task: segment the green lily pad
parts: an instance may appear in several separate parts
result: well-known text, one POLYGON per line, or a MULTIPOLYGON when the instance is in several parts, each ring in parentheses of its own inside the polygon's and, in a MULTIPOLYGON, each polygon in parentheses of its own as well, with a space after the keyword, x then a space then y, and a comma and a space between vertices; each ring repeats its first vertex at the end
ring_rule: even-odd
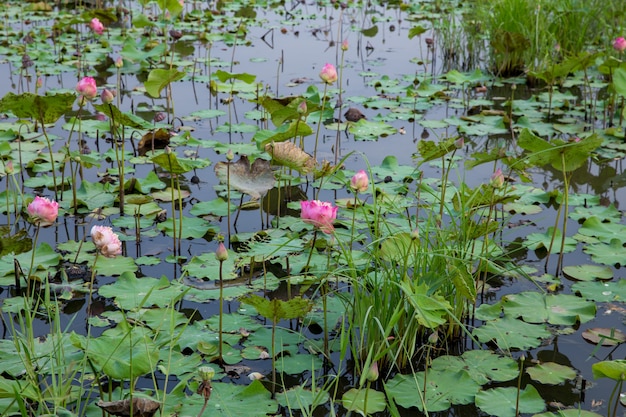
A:
POLYGON ((551 335, 544 324, 530 324, 511 317, 503 317, 505 318, 490 321, 479 327, 473 331, 474 336, 483 343, 487 343, 493 341, 503 350, 507 351, 514 348, 523 350, 538 347, 543 339, 547 338, 551 335))
POLYGON ((530 375, 531 379, 542 384, 556 385, 568 380, 573 380, 576 376, 576 371, 570 367, 551 362, 545 362, 526 369, 526 372, 530 375))
POLYGON ((626 302, 626 279, 621 279, 615 282, 579 282, 572 285, 572 291, 590 300, 598 302, 613 302, 617 301, 622 302, 626 302))
POLYGON ((395 134, 396 130, 394 127, 383 122, 376 122, 363 119, 349 126, 349 132, 354 135, 355 140, 375 140, 380 137, 384 137, 395 134))
POLYGON ((532 385, 529 385, 519 392, 519 402, 518 399, 518 389, 515 387, 505 387, 490 389, 479 392, 476 396, 476 404, 483 412, 499 417, 515 417, 517 409, 521 413, 537 413, 545 410, 545 403, 537 391, 532 385))
POLYGON ((284 355, 276 360, 276 367, 277 371, 293 375, 305 372, 311 372, 317 369, 322 369, 323 365, 322 359, 318 355, 304 354, 298 354, 294 355, 284 355))
POLYGON ((593 261, 606 265, 620 265, 626 264, 626 248, 623 244, 623 238, 613 238, 609 244, 602 243, 598 243, 586 245, 583 249, 583 251, 591 255, 593 261))
POLYGON ((604 222, 599 218, 594 216, 587 219, 578 230, 578 233, 585 236, 592 236, 597 238, 604 243, 609 243, 614 239, 620 240, 622 244, 626 242, 626 225, 615 223, 608 223, 604 222))
POLYGON ((567 266, 563 268, 563 273, 570 278, 580 281, 592 281, 597 279, 600 280, 609 280, 613 278, 613 270, 609 267, 605 266, 591 265, 585 265, 567 266))
POLYGON ((102 286, 98 291, 101 296, 109 298, 114 298, 117 305, 126 310, 135 309, 139 307, 144 307, 158 306, 163 307, 170 306, 178 300, 183 291, 183 287, 176 285, 171 285, 168 279, 164 276, 160 280, 147 277, 137 278, 133 272, 123 272, 120 276, 114 283, 102 286))
POLYGON ((577 322, 584 323, 595 318, 596 308, 595 304, 579 297, 566 294, 544 294, 536 292, 525 292, 517 294, 510 294, 502 297, 501 303, 505 316, 516 317, 522 317, 526 322, 533 323, 540 323, 545 322, 556 325, 575 325, 577 322))
POLYGON ((96 366, 101 369, 106 375, 115 380, 124 381, 142 376, 155 370, 159 355, 159 351, 153 340, 152 332, 148 329, 143 327, 130 327, 128 323, 122 322, 112 329, 105 330, 102 335, 96 338, 91 337, 88 343, 85 337, 72 334, 74 343, 84 349, 96 366))
POLYGON ((359 390, 354 387, 343 394, 342 399, 342 405, 349 411, 355 411, 364 416, 383 411, 386 409, 387 405, 385 394, 379 391, 369 388, 359 390))
POLYGON ((313 409, 318 405, 326 403, 329 398, 328 392, 319 388, 314 392, 310 389, 305 388, 299 385, 290 388, 286 391, 282 392, 276 394, 276 398, 279 404, 289 409, 294 409, 303 410, 313 409))
MULTIPOLYGON (((228 417, 237 416, 260 417, 265 417, 276 413, 278 409, 278 403, 271 398, 271 394, 263 385, 260 381, 256 380, 246 386, 230 383, 226 383, 218 382, 212 383, 212 392, 207 410, 207 415, 228 417)), ((185 399, 181 403, 183 407, 179 410, 180 415, 197 416, 204 405, 204 398, 199 395, 194 395, 185 399)))
POLYGON ((472 350, 464 352, 461 356, 442 355, 436 358, 431 362, 431 370, 453 372, 466 371, 473 380, 482 386, 492 381, 499 382, 509 381, 517 377, 519 373, 519 368, 517 362, 511 358, 501 356, 489 350, 472 350))
POLYGON ((209 231, 213 231, 217 232, 217 226, 214 225, 203 219, 196 217, 184 217, 182 223, 182 234, 180 227, 180 218, 169 218, 164 222, 158 224, 157 228, 172 238, 174 235, 178 238, 179 236, 185 239, 191 238, 198 239, 203 238, 209 231))
POLYGON ((440 370, 430 369, 427 374, 423 372, 407 375, 397 374, 385 384, 385 390, 390 399, 404 408, 416 407, 421 411, 435 412, 447 410, 454 404, 471 404, 480 389, 480 384, 472 379, 466 371, 440 370), (424 393, 424 381, 426 381, 426 397, 415 393, 424 393))
POLYGON ((546 233, 530 233, 526 238, 526 244, 530 249, 537 250, 542 248, 548 250, 552 241, 552 252, 556 253, 560 252, 565 253, 569 253, 575 251, 577 246, 577 241, 570 237, 566 237, 563 246, 562 243, 562 233, 558 228, 553 238, 554 227, 549 227, 546 233))

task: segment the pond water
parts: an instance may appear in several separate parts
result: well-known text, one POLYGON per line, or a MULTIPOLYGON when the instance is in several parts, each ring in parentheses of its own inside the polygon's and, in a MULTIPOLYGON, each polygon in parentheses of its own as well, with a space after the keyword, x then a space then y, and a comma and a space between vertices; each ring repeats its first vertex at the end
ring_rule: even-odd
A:
MULTIPOLYGON (((378 192, 363 194, 364 202, 373 203, 380 193, 394 194, 390 185, 407 183, 408 195, 421 189, 440 190, 444 174, 453 193, 466 186, 476 190, 489 183, 497 162, 468 167, 465 163, 500 148, 502 153, 518 154, 517 140, 526 126, 540 136, 572 143, 596 130, 605 134, 610 125, 597 111, 594 123, 586 123, 586 105, 578 71, 547 103, 547 87, 527 87, 524 77, 499 78, 489 74, 487 42, 476 52, 450 53, 450 34, 462 20, 462 7, 451 2, 379 3, 294 2, 226 3, 185 2, 181 15, 170 16, 171 2, 104 4, 106 10, 117 10, 120 21, 113 23, 97 8, 77 6, 78 18, 71 22, 71 10, 10 1, 0 6, 6 18, 0 39, 0 71, 9 81, 0 85, 0 93, 71 93, 83 75, 94 76, 99 87, 118 91, 112 104, 172 133, 169 150, 186 165, 179 176, 134 151, 147 128, 138 121, 125 121, 134 127, 125 129, 125 175, 140 184, 129 189, 127 213, 119 215, 119 189, 115 190, 121 149, 112 145, 109 118, 102 115, 99 98, 80 107, 77 102, 47 129, 56 162, 63 160, 63 146, 80 136, 93 155, 81 169, 68 161, 64 176, 78 175, 63 194, 59 219, 51 226, 39 229, 28 221, 14 184, 24 184, 25 195, 56 198, 49 167, 49 150, 40 126, 18 124, 13 113, 0 122, 3 187, 3 248, 20 241, 49 245, 33 255, 28 246, 19 257, 3 249, 0 286, 5 366, 1 365, 0 406, 9 414, 21 414, 10 389, 15 381, 29 381, 15 367, 31 371, 15 350, 16 333, 32 337, 33 349, 46 358, 45 340, 54 329, 89 337, 61 343, 72 362, 84 350, 99 358, 108 344, 121 340, 125 326, 154 345, 158 364, 141 373, 136 389, 164 402, 168 394, 180 400, 163 408, 162 415, 172 415, 188 400, 182 415, 196 415, 203 406, 195 370, 209 364, 216 372, 214 392, 206 415, 308 414, 292 401, 310 401, 297 387, 328 384, 337 396, 315 408, 311 415, 349 415, 350 389, 361 388, 358 360, 333 344, 330 361, 322 362, 323 327, 318 303, 307 320, 280 320, 281 336, 288 346, 279 357, 289 359, 276 390, 271 383, 272 361, 258 354, 275 350, 267 345, 272 322, 238 298, 251 292, 286 301, 299 292, 321 304, 320 290, 336 292, 326 307, 333 320, 349 320, 341 294, 352 294, 348 272, 326 275, 330 288, 311 280, 309 245, 324 241, 313 258, 319 265, 330 251, 342 252, 337 242, 299 226, 299 200, 316 199, 335 202, 342 210, 336 229, 339 243, 350 236, 352 194, 346 186, 355 170, 367 170, 378 192), (346 171, 321 183, 310 174, 289 176, 283 167, 284 187, 247 210, 226 215, 225 186, 213 169, 226 161, 228 149, 239 155, 260 156, 254 139, 260 130, 275 131, 269 106, 260 99, 306 97, 312 103, 327 96, 333 112, 312 111, 306 120, 312 129, 303 146, 312 155, 318 135, 317 161, 342 162, 346 171), (225 236, 228 250, 225 314, 229 359, 221 364, 215 358, 220 262, 214 261, 218 235, 225 236), (88 232, 94 224, 112 225, 124 243, 123 256, 113 259, 95 256, 88 232), (419 143, 439 144, 456 135, 465 138, 460 148, 427 162, 419 143), (182 79, 160 85, 156 99, 145 90, 150 70, 180 70, 182 79), (23 276, 30 273, 53 287, 42 285, 32 324, 22 318, 32 290, 23 276), (339 69, 338 83, 325 85, 318 76, 327 62, 339 69), (362 124, 346 124, 344 113, 354 107, 366 116, 362 124), (108 24, 103 36, 93 33, 86 24, 95 16, 108 24), (167 343, 159 339, 163 322, 172 329, 187 325, 167 343), (294 396, 279 395, 279 405, 266 397, 273 391, 293 390, 294 396), (185 216, 184 237, 177 241, 175 232, 180 215, 185 216), (262 389, 247 377, 251 372, 263 373, 262 389), (20 167, 19 175, 7 175, 7 161, 20 167), (172 188, 181 187, 180 201, 171 202, 172 188), (516 124, 509 130, 502 120, 515 114, 516 124), (77 189, 81 203, 72 206, 72 189, 77 189), (227 384, 254 389, 230 392, 227 384), (416 36, 413 30, 422 24, 426 31, 416 36), (292 202, 276 195, 290 191, 292 202), (275 248, 264 253, 263 242, 275 248), (22 267, 21 280, 13 272, 22 267), (90 276, 95 261, 98 274, 90 276)), ((573 285, 598 280, 564 275, 558 264, 558 248, 548 258, 545 243, 551 227, 562 224, 563 172, 547 163, 525 168, 532 182, 524 183, 513 169, 507 173, 506 185, 517 189, 499 217, 503 226, 492 239, 510 253, 509 273, 489 272, 489 289, 478 285, 477 305, 498 305, 502 297, 514 304, 516 296, 533 292, 546 298, 522 298, 516 312, 526 320, 546 303, 546 333, 537 344, 506 346, 502 341, 523 332, 516 327, 499 340, 472 332, 501 314, 483 310, 477 318, 464 318, 469 333, 437 345, 432 357, 488 349, 530 367, 553 362, 571 368, 575 374, 549 383, 531 371, 518 378, 488 379, 477 391, 509 387, 535 387, 549 412, 568 407, 605 414, 619 405, 609 404, 614 381, 592 377, 593 363, 623 358, 622 346, 598 346, 583 339, 584 330, 597 328, 623 330, 623 223, 620 207, 626 199, 622 169, 623 134, 615 134, 569 178, 570 217, 567 221, 568 250, 563 250, 562 266, 602 267, 607 290, 573 285), (572 313, 549 296, 582 293, 598 309, 589 316, 589 304, 572 313), (591 253, 586 245, 601 243, 609 235, 607 244, 591 253), (567 313, 579 319, 561 321, 567 313)), ((500 415, 478 400, 453 400, 449 407, 430 406, 431 415, 500 415)), ((375 415, 415 415, 424 411, 404 398, 415 394, 390 390, 381 401, 397 402, 399 412, 388 404, 375 415)), ((110 378, 101 377, 112 401, 129 394, 128 377, 119 389, 113 375, 126 375, 96 360, 110 378)), ((74 395, 57 409, 87 415, 99 413, 93 404, 76 406, 74 395)), ((593 73, 592 90, 600 108, 608 84, 601 74, 593 73)), ((90 370, 56 372, 44 365, 42 380, 89 375, 90 370)), ((397 382, 397 369, 370 384, 378 395, 397 382)), ((425 352, 409 361, 415 372, 429 369, 425 352)), ((440 229, 456 222, 451 210, 438 218, 440 229)), ((439 207, 422 195, 424 207, 435 215, 439 207)), ((233 190, 232 207, 250 199, 233 190)), ((331 331, 335 344, 343 343, 339 324, 331 331)), ((353 247, 355 254, 369 247, 366 237, 353 247)), ((402 264, 392 257, 384 259, 391 271, 402 264)), ((419 351, 426 351, 428 333, 418 339, 419 351)), ((82 398, 99 398, 95 389, 82 398)), ((134 347, 136 355, 144 360, 142 348, 134 347)), ((388 340, 406 336, 390 333, 388 340)), ((529 407, 529 416, 542 410, 529 407)))

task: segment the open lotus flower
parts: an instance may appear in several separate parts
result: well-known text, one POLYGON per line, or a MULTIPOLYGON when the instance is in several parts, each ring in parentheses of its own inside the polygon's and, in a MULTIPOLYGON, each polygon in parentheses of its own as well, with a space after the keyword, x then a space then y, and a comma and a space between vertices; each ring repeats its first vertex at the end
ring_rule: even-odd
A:
POLYGON ((333 222, 336 218, 338 207, 333 207, 331 203, 327 202, 322 202, 318 200, 311 200, 309 201, 301 201, 301 217, 304 222, 311 224, 319 228, 323 233, 331 234, 334 230, 333 222))
POLYGON ((58 203, 47 198, 36 196, 34 200, 28 205, 27 210, 33 222, 43 226, 50 225, 56 221, 58 214, 58 203))
POLYGON ((97 225, 92 227, 91 231, 91 235, 93 242, 100 253, 106 257, 114 257, 121 254, 121 243, 116 233, 115 234, 110 227, 97 225))

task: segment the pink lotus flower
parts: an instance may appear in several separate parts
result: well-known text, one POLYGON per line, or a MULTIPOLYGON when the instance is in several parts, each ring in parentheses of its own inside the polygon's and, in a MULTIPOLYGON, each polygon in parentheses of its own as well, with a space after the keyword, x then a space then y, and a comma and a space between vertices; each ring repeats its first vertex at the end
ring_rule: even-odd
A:
POLYGON ((332 64, 326 63, 328 64, 325 64, 322 70, 319 75, 322 80, 323 81, 327 84, 331 84, 337 81, 338 77, 337 72, 335 68, 332 64))
POLYGON ((227 250, 223 242, 220 242, 217 249, 215 253, 216 258, 219 262, 223 262, 227 260, 229 255, 227 250))
POLYGON ((102 92, 101 95, 101 99, 104 104, 108 104, 112 103, 116 95, 116 92, 105 88, 102 92))
POLYGON ((347 51, 349 47, 348 41, 347 39, 343 41, 341 45, 341 50, 343 51, 347 51))
POLYGON ((85 77, 79 81, 76 87, 76 91, 83 97, 88 100, 94 99, 97 95, 97 88, 96 83, 94 78, 90 77, 85 77))
POLYGON ((357 192, 364 192, 368 190, 369 184, 369 179, 367 174, 364 170, 360 170, 351 178, 350 185, 351 189, 357 192))
POLYGON ((56 221, 58 214, 58 208, 59 206, 57 202, 49 200, 48 198, 36 196, 34 200, 28 205, 27 210, 33 222, 43 226, 51 225, 56 221))
POLYGON ((504 184, 505 179, 501 169, 499 167, 492 175, 490 181, 491 186, 498 189, 501 188, 504 184))
POLYGON ((92 240, 99 252, 106 257, 110 257, 111 258, 121 254, 121 243, 116 233, 115 234, 110 227, 94 225, 91 230, 91 234, 92 240))
POLYGON ((619 52, 624 52, 622 51, 626 50, 626 39, 623 37, 619 37, 614 40, 613 45, 614 49, 619 52))
POLYGON ((89 26, 96 34, 101 35, 102 35, 105 29, 104 25, 102 24, 98 18, 93 18, 89 24, 89 26))
POLYGON ((333 207, 331 203, 327 202, 322 202, 318 200, 312 200, 310 201, 301 201, 301 217, 304 222, 311 224, 319 228, 323 233, 331 234, 334 230, 333 222, 336 218, 338 207, 333 207))

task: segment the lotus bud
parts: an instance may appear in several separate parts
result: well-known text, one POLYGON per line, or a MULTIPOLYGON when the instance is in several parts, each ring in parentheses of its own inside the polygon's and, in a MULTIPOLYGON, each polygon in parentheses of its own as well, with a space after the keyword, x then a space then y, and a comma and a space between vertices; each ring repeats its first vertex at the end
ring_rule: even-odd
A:
POLYGON ((308 109, 307 106, 306 101, 304 100, 298 105, 297 110, 297 112, 300 114, 306 114, 308 109))
POLYGON ((501 169, 499 167, 493 174, 491 177, 490 181, 490 185, 494 188, 498 189, 503 187, 505 179, 501 169))
POLYGON ((417 227, 412 230, 410 235, 412 240, 419 240, 420 236, 419 228, 417 227))
POLYGON ((379 372, 377 362, 373 362, 368 370, 366 377, 367 380, 371 382, 376 381, 379 377, 379 372))
POLYGON ((613 45, 614 49, 619 52, 624 52, 625 49, 626 51, 626 39, 623 37, 619 37, 614 40, 613 45))
POLYGON ((101 95, 101 99, 104 104, 108 104, 112 103, 115 97, 115 93, 110 90, 105 88, 102 92, 101 95))
POLYGON ((438 332, 435 331, 435 332, 429 335, 428 339, 428 343, 431 345, 436 345, 439 339, 438 332))
POLYGON ((319 75, 323 82, 327 84, 331 84, 337 81, 338 77, 336 69, 332 64, 326 63, 328 64, 325 64, 321 71, 319 75))
POLYGON ((203 381, 211 381, 215 374, 215 372, 211 367, 207 366, 203 366, 198 369, 198 371, 199 375, 203 381))
POLYGON ((464 139, 465 138, 461 137, 455 141, 454 144, 457 149, 462 149, 464 145, 464 139))
POLYGON ((232 161, 234 158, 234 154, 232 150, 230 149, 227 151, 226 158, 228 161, 232 161))
POLYGON ((10 175, 14 173, 14 168, 12 160, 9 160, 5 165, 5 173, 9 175, 10 175))
POLYGON ((341 50, 343 51, 347 51, 348 49, 348 41, 346 40, 344 40, 341 45, 341 50))
POLYGON ((368 190, 369 184, 369 179, 367 174, 364 170, 360 170, 352 177, 350 183, 350 187, 353 191, 358 192, 364 192, 368 190))
POLYGON ((119 69, 119 68, 123 67, 123 61, 122 57, 118 57, 115 62, 115 67, 119 69))
POLYGON ((223 242, 220 242, 217 249, 215 253, 216 258, 220 263, 225 261, 229 258, 228 252, 223 242))

